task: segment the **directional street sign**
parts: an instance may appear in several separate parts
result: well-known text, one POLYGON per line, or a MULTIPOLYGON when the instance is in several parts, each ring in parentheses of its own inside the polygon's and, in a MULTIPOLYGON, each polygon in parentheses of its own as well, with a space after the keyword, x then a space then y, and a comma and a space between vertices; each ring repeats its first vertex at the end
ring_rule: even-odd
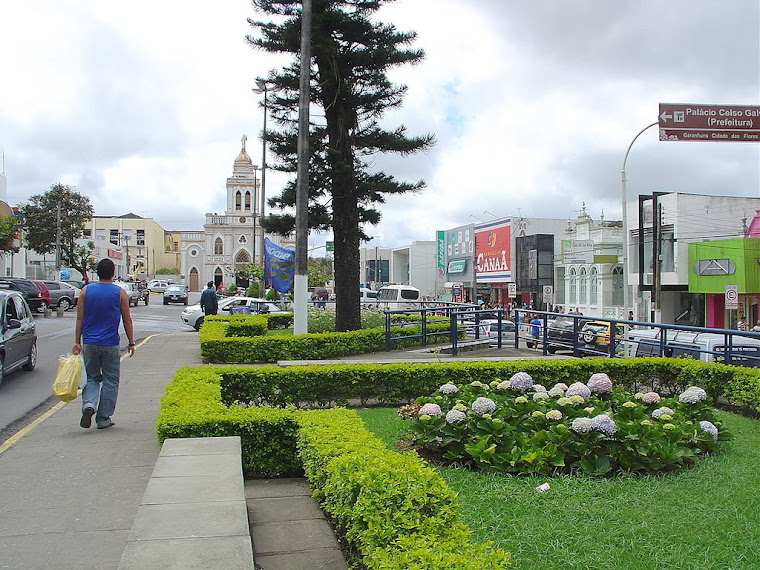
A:
POLYGON ((715 141, 738 142, 760 142, 760 106, 715 105, 697 104, 668 104, 660 103, 659 108, 659 118, 660 140, 667 141, 715 141))

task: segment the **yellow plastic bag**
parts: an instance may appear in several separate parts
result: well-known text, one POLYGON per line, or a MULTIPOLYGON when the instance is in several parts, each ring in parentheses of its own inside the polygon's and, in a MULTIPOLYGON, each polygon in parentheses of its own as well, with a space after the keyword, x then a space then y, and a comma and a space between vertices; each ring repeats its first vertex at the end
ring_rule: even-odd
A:
POLYGON ((65 402, 69 402, 75 399, 77 396, 83 369, 84 369, 82 355, 59 356, 57 372, 52 388, 54 396, 65 402))

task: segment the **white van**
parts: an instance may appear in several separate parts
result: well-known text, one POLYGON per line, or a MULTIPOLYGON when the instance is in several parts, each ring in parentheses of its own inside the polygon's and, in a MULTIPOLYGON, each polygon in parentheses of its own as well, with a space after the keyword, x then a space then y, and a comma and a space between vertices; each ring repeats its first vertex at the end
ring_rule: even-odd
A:
MULTIPOLYGON (((717 333, 672 330, 668 330, 664 356, 669 357, 686 357, 706 362, 713 362, 717 358, 724 359, 723 353, 727 351, 725 335, 717 333)), ((760 367, 760 338, 749 337, 734 335, 730 346, 731 365, 749 367, 760 367)), ((628 333, 629 340, 628 355, 637 357, 660 356, 660 347, 661 331, 652 329, 646 330, 633 330, 628 333)))
POLYGON ((374 304, 377 302, 378 292, 367 288, 360 288, 360 304, 374 304))
POLYGON ((378 305, 381 309, 388 310, 400 310, 420 308, 420 303, 421 297, 419 289, 408 285, 391 284, 384 286, 379 289, 377 297, 378 305))

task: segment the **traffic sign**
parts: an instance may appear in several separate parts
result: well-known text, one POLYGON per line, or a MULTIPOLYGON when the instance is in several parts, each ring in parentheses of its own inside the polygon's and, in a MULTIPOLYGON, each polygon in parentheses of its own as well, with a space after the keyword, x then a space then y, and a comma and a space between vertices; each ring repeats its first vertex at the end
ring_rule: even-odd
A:
POLYGON ((760 106, 718 105, 694 104, 661 104, 659 106, 659 117, 660 140, 667 141, 715 141, 738 142, 760 142, 760 106))
POLYGON ((333 252, 334 250, 334 241, 326 241, 326 251, 329 252, 333 252))
POLYGON ((516 298, 517 294, 516 283, 508 283, 507 287, 508 289, 508 298, 516 298))
POLYGON ((544 285, 542 288, 542 292, 543 302, 549 304, 547 303, 552 303, 553 297, 553 285, 544 285))
POLYGON ((725 285, 725 309, 739 309, 738 286, 736 285, 725 285))

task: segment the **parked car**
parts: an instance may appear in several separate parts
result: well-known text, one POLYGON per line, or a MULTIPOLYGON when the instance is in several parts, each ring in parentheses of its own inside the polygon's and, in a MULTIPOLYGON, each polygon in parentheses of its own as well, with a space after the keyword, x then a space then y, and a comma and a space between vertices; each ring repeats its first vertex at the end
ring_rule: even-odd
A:
POLYGON ((44 310, 51 306, 51 297, 50 292, 46 285, 42 281, 38 280, 30 280, 37 288, 41 294, 43 301, 40 307, 37 308, 37 312, 42 313, 44 312, 44 310))
POLYGON ((51 281, 45 280, 43 282, 49 291, 50 299, 50 306, 53 307, 60 308, 65 311, 76 305, 78 296, 76 288, 67 284, 56 281, 51 281))
POLYGON ((506 319, 502 319, 500 328, 498 319, 488 319, 484 320, 481 320, 481 324, 486 324, 490 325, 488 333, 488 336, 491 341, 491 344, 496 344, 500 335, 501 337, 502 343, 507 342, 513 342, 515 337, 515 332, 516 328, 514 322, 506 319))
POLYGON ((19 292, 25 300, 32 311, 36 311, 42 306, 44 299, 41 290, 33 283, 29 280, 20 278, 8 277, 0 279, 0 289, 11 290, 19 292))
POLYGON ((189 295, 189 287, 186 285, 169 285, 166 289, 163 296, 163 304, 166 305, 170 303, 183 303, 184 305, 188 305, 189 295))
POLYGON ((113 282, 117 285, 122 288, 127 292, 129 300, 129 306, 134 306, 136 307, 141 298, 141 294, 138 288, 136 283, 130 282, 113 282))
POLYGON ((169 285, 169 282, 165 280, 151 280, 148 284, 148 289, 152 292, 158 292, 162 293, 166 290, 169 285))
MULTIPOLYGON (((280 310, 274 303, 269 302, 264 299, 240 296, 235 296, 220 299, 218 305, 218 314, 231 314, 233 308, 238 309, 245 307, 249 308, 252 313, 261 313, 263 306, 267 306, 268 314, 286 314, 289 312, 280 310)), ((204 315, 199 303, 194 305, 187 307, 182 311, 180 318, 186 324, 198 330, 199 330, 204 320, 204 315)))
POLYGON ((704 332, 669 330, 666 334, 666 341, 662 351, 660 343, 663 334, 661 330, 646 329, 629 332, 629 356, 641 357, 660 356, 675 358, 689 358, 706 362, 726 362, 726 351, 730 352, 731 358, 731 365, 738 366, 760 368, 760 338, 736 335, 731 339, 730 348, 727 347, 726 338, 724 334, 704 332))
POLYGON ((37 360, 37 344, 36 325, 29 306, 21 293, 7 289, 0 291, 0 383, 5 375, 19 368, 30 371, 35 368, 37 360))
MULTIPOLYGON (((607 321, 590 321, 585 324, 579 334, 578 342, 581 355, 588 354, 604 355, 609 353, 610 348, 612 323, 607 321)), ((623 324, 615 324, 615 352, 622 352, 623 345, 620 341, 625 333, 623 324)))
POLYGON ((72 285, 76 287, 81 290, 86 284, 86 282, 82 280, 61 280, 61 282, 72 285))
MULTIPOLYGON (((574 319, 566 317, 560 317, 555 320, 548 323, 547 328, 547 352, 553 354, 558 350, 573 350, 574 319)), ((580 332, 589 319, 578 319, 577 331, 580 332)))

